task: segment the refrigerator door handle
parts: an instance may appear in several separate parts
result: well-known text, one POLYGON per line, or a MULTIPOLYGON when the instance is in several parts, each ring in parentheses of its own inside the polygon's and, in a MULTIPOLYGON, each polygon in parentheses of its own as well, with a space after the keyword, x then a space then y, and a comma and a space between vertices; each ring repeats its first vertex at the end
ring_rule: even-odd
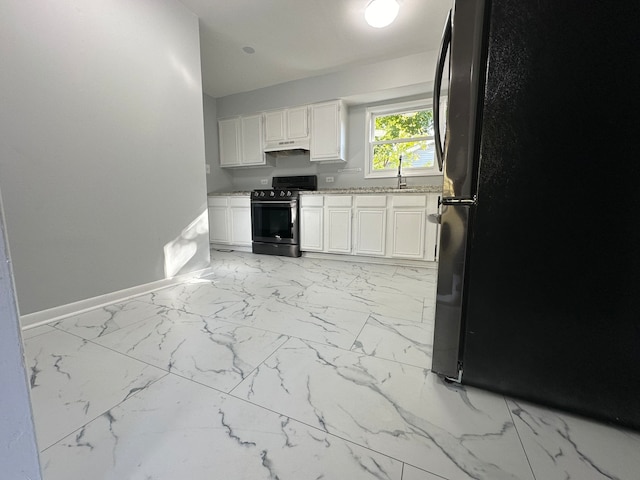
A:
POLYGON ((444 69, 445 67, 446 55, 451 43, 452 31, 451 11, 450 9, 446 22, 442 37, 442 41, 437 63, 434 82, 433 101, 434 134, 435 140, 435 151, 440 171, 443 171, 443 158, 444 154, 440 130, 440 94, 444 69))
POLYGON ((473 206, 477 204, 477 196, 474 194, 472 198, 444 198, 441 203, 444 205, 456 205, 469 206, 473 206))

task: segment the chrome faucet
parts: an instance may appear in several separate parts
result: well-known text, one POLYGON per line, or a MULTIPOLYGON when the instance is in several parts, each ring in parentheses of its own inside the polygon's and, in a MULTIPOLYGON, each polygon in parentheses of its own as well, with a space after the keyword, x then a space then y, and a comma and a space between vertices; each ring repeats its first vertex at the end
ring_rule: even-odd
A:
POLYGON ((397 172, 398 184, 398 189, 406 188, 407 186, 406 180, 403 181, 402 173, 401 168, 402 170, 402 155, 400 155, 399 157, 398 174, 397 172))

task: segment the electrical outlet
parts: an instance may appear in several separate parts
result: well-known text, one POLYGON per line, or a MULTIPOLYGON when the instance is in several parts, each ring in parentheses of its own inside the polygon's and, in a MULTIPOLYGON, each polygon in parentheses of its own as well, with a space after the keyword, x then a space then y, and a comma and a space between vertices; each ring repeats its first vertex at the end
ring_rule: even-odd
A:
POLYGON ((333 183, 334 181, 334 177, 332 176, 328 176, 325 178, 325 182, 328 183, 333 183))
POLYGON ((210 164, 206 164, 206 174, 210 174, 211 173, 210 164))
POLYGON ((268 185, 268 179, 261 179, 260 181, 261 185, 268 185))

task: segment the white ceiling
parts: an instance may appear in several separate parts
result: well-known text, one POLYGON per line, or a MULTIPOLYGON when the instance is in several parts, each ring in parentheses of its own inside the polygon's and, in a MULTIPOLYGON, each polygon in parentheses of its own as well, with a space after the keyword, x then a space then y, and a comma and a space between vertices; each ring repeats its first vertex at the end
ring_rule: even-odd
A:
POLYGON ((378 29, 368 26, 364 20, 364 10, 370 0, 180 0, 200 18, 200 27, 203 88, 206 93, 216 98, 303 78, 334 72, 346 68, 437 49, 446 16, 452 0, 399 0, 401 7, 396 21, 386 28, 378 29), (250 55, 241 50, 246 46, 254 47, 255 53, 250 55))

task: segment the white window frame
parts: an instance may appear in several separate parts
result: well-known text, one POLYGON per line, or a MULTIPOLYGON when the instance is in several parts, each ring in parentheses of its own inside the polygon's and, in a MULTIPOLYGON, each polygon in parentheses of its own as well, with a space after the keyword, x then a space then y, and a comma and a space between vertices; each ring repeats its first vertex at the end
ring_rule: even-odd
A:
MULTIPOLYGON (((433 102, 428 99, 374 106, 366 108, 365 149, 365 179, 392 178, 397 177, 397 170, 373 171, 373 153, 375 132, 374 117, 378 115, 384 115, 424 109, 431 109, 433 102)), ((429 176, 442 175, 436 161, 432 167, 421 167, 417 168, 407 167, 402 167, 402 176, 429 176)), ((433 139, 433 136, 422 136, 415 139, 433 139)))

